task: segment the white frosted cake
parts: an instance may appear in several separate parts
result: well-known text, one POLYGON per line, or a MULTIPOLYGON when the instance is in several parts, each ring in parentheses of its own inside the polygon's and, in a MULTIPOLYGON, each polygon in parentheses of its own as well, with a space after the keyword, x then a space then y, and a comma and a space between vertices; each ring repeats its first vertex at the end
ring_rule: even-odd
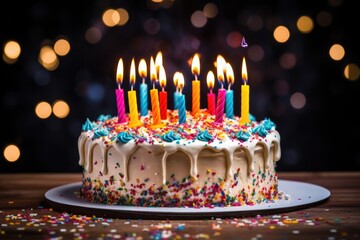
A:
POLYGON ((151 207, 211 207, 253 205, 277 201, 281 196, 278 191, 278 177, 276 171, 276 163, 280 158, 280 136, 274 123, 268 118, 258 122, 254 119, 248 124, 240 125, 238 116, 231 119, 225 117, 222 123, 215 123, 214 116, 209 114, 205 109, 201 109, 199 114, 195 116, 188 112, 187 122, 179 125, 177 111, 168 110, 168 119, 163 121, 164 127, 151 128, 151 117, 140 117, 142 126, 129 128, 127 124, 118 124, 118 117, 113 117, 109 115, 101 115, 96 121, 86 120, 82 127, 82 131, 78 141, 78 147, 80 158, 79 163, 83 168, 83 174, 81 196, 88 201, 97 203, 151 207))

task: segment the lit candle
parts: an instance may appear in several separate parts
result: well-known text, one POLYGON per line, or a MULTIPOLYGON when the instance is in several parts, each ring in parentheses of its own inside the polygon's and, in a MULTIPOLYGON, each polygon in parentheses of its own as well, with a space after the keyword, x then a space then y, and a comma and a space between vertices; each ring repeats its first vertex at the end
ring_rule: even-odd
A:
POLYGON ((130 111, 129 116, 130 120, 129 123, 129 127, 136 127, 141 125, 141 123, 139 120, 138 108, 137 103, 136 91, 132 89, 135 83, 135 78, 136 73, 135 68, 135 63, 134 59, 132 59, 130 71, 130 79, 131 89, 132 90, 128 91, 129 111, 130 111))
POLYGON ((214 83, 215 79, 214 74, 212 71, 209 71, 207 75, 207 84, 209 89, 209 93, 207 95, 208 109, 208 113, 212 115, 215 115, 215 106, 216 102, 215 95, 212 91, 212 90, 214 87, 214 83))
POLYGON ((159 76, 160 68, 160 66, 163 66, 163 58, 162 53, 163 52, 159 51, 156 56, 155 59, 156 75, 157 76, 159 76))
POLYGON ((147 116, 148 114, 148 87, 146 83, 145 84, 145 79, 147 75, 147 68, 146 61, 143 59, 141 59, 139 63, 139 67, 138 68, 139 74, 142 79, 142 83, 140 85, 140 116, 147 116))
POLYGON ((232 84, 234 84, 234 75, 233 70, 230 64, 228 62, 226 65, 226 76, 228 84, 228 89, 226 92, 226 117, 232 119, 234 118, 234 110, 233 101, 234 103, 233 91, 231 88, 232 84))
POLYGON ((180 74, 179 72, 175 72, 173 77, 173 81, 176 88, 176 89, 174 93, 174 110, 177 110, 178 108, 178 102, 179 104, 178 100, 179 92, 178 84, 179 74, 180 74))
POLYGON ((186 122, 186 104, 185 95, 181 93, 184 86, 184 78, 182 73, 178 72, 177 74, 178 80, 179 94, 177 98, 178 102, 179 102, 178 107, 178 123, 181 124, 186 122))
POLYGON ((248 77, 246 63, 245 61, 245 57, 243 57, 242 68, 242 78, 244 83, 241 87, 241 112, 240 125, 243 125, 250 122, 249 113, 249 85, 247 85, 248 77))
POLYGON ((115 90, 116 96, 117 107, 118 117, 118 123, 122 123, 126 122, 125 108, 124 97, 124 91, 125 90, 121 89, 121 84, 123 80, 123 62, 122 58, 120 58, 118 63, 117 70, 116 78, 118 86, 118 89, 115 90))
POLYGON ((162 89, 163 90, 159 93, 160 103, 160 113, 162 121, 167 119, 167 92, 165 91, 166 81, 166 75, 165 70, 163 66, 160 67, 159 76, 160 85, 162 89))
MULTIPOLYGON (((156 68, 155 70, 154 67, 151 63, 151 77, 152 87, 153 87, 150 91, 151 104, 152 110, 152 118, 153 120, 151 128, 156 128, 160 126, 161 124, 160 111, 159 104, 159 100, 158 91, 155 87, 155 84, 157 80, 156 76, 158 75, 153 73, 156 72, 156 68)), ((159 66, 162 67, 162 66, 163 65, 159 66)))
POLYGON ((221 87, 218 91, 216 111, 215 121, 216 123, 220 123, 223 121, 224 109, 226 98, 226 91, 223 87, 224 77, 224 73, 226 65, 226 62, 222 56, 218 55, 217 59, 217 63, 216 65, 217 69, 217 73, 218 81, 220 82, 221 86, 221 87))
POLYGON ((193 75, 194 73, 195 78, 192 82, 192 114, 195 115, 200 112, 200 81, 198 80, 198 76, 200 73, 200 64, 199 55, 197 54, 195 54, 192 60, 192 64, 191 68, 193 75))

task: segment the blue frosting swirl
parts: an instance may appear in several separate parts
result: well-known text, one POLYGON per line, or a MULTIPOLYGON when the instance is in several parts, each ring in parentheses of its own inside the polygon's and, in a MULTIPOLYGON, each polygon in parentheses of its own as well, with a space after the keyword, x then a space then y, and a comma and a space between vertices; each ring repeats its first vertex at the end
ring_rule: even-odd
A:
POLYGON ((164 141, 168 142, 172 142, 176 140, 180 140, 181 139, 179 134, 176 134, 172 131, 170 131, 161 136, 161 139, 164 141))
POLYGON ((262 124, 265 128, 267 130, 275 130, 276 128, 276 124, 269 119, 267 118, 265 118, 262 122, 262 124))
POLYGON ((264 125, 260 124, 259 125, 253 128, 252 131, 253 133, 257 133, 259 136, 264 137, 268 134, 268 132, 265 128, 264 125))
POLYGON ((94 129, 95 128, 95 124, 92 123, 89 119, 88 117, 86 121, 82 126, 82 130, 85 131, 89 131, 94 129))
POLYGON ((99 121, 104 122, 109 119, 113 117, 112 116, 108 114, 109 115, 105 115, 101 114, 97 119, 99 121))
POLYGON ((96 139, 101 137, 106 136, 110 133, 109 132, 106 128, 99 128, 100 129, 96 129, 94 132, 94 138, 96 138, 96 139))
POLYGON ((247 131, 240 130, 240 131, 236 133, 236 138, 243 141, 246 141, 250 138, 251 134, 247 131))
POLYGON ((201 141, 207 142, 213 139, 212 134, 211 136, 208 132, 208 130, 203 130, 205 131, 201 131, 197 134, 196 138, 201 141))
POLYGON ((116 137, 117 141, 123 144, 127 143, 128 142, 133 139, 133 135, 131 133, 125 132, 121 132, 119 133, 118 133, 116 137))

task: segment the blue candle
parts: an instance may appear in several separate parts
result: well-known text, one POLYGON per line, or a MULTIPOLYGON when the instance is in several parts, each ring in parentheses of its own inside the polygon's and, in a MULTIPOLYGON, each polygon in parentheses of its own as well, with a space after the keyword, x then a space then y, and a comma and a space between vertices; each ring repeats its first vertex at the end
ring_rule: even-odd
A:
POLYGON ((145 84, 145 79, 147 75, 147 68, 146 61, 143 59, 141 59, 139 63, 139 69, 138 67, 140 77, 142 78, 142 82, 140 85, 140 90, 139 88, 140 96, 140 116, 147 116, 148 114, 148 87, 146 83, 145 84))
POLYGON ((140 84, 140 115, 143 116, 147 116, 148 114, 148 88, 147 84, 143 82, 143 83, 140 84))
POLYGON ((233 90, 231 90, 231 85, 234 84, 234 77, 233 70, 230 64, 228 62, 226 65, 226 76, 228 84, 228 89, 226 92, 226 117, 232 119, 234 119, 234 112, 233 101, 234 103, 233 96, 233 90))
POLYGON ((175 91, 174 94, 174 110, 177 110, 178 109, 179 99, 178 98, 180 95, 178 91, 175 91))
POLYGON ((232 119, 234 118, 234 114, 233 99, 233 90, 230 89, 226 91, 226 117, 232 119))
POLYGON ((179 124, 185 123, 186 121, 186 106, 185 95, 181 94, 179 94, 177 99, 178 99, 179 104, 178 106, 178 110, 179 124))

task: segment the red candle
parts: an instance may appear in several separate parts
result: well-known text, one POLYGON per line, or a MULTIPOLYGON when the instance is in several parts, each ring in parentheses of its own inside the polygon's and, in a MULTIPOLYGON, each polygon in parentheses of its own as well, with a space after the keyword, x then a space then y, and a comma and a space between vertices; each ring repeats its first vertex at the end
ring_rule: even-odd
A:
POLYGON ((216 102, 215 95, 212 91, 212 90, 214 86, 214 75, 212 71, 209 71, 207 75, 207 85, 210 91, 207 95, 208 111, 209 114, 214 115, 215 115, 215 106, 216 102))
POLYGON ((159 76, 160 85, 162 89, 163 90, 159 93, 160 101, 160 113, 162 121, 167 119, 167 93, 164 89, 166 85, 166 74, 163 66, 160 67, 159 76))
POLYGON ((122 123, 126 122, 125 108, 124 97, 124 91, 125 90, 121 89, 121 84, 123 80, 123 61, 120 57, 117 68, 117 73, 116 78, 118 85, 118 89, 115 90, 116 96, 117 107, 118 115, 118 123, 122 123))

